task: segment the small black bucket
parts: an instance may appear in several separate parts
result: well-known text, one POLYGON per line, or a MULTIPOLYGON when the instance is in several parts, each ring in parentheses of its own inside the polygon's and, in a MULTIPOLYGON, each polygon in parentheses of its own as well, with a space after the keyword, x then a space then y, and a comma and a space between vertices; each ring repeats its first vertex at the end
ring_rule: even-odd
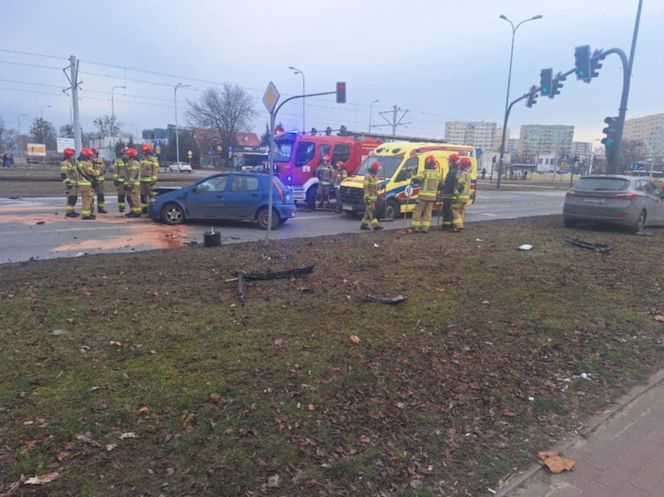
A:
POLYGON ((217 231, 208 231, 204 233, 204 247, 208 248, 211 247, 217 247, 221 246, 221 232, 217 231))

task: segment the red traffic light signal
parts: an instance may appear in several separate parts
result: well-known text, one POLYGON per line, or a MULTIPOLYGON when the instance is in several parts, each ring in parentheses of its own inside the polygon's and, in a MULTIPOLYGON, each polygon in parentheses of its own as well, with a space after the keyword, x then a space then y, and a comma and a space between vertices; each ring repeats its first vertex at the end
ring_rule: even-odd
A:
POLYGON ((344 82, 337 82, 336 85, 336 103, 346 103, 346 83, 344 82))

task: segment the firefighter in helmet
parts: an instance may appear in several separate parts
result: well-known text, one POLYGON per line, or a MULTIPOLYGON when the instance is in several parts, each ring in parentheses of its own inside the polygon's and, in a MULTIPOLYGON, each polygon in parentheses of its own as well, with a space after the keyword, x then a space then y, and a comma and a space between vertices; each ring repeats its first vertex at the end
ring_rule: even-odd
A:
POLYGON ((99 156, 98 150, 94 147, 90 147, 90 151, 92 152, 92 159, 91 159, 95 172, 95 182, 92 184, 97 198, 97 207, 98 213, 103 214, 107 213, 105 206, 104 183, 106 168, 105 162, 99 156))
POLYGON ((420 231, 423 233, 428 233, 431 226, 431 222, 433 206, 436 200, 438 188, 440 181, 440 175, 438 171, 439 164, 431 154, 425 159, 424 172, 411 178, 411 184, 419 185, 420 189, 416 206, 413 213, 411 227, 409 231, 414 234, 420 231))
POLYGON ((316 174, 319 181, 318 188, 319 198, 320 200, 318 206, 320 208, 324 208, 329 207, 330 194, 335 172, 330 162, 330 157, 326 154, 323 158, 323 162, 317 167, 316 174))
POLYGON ((470 202, 470 193, 471 177, 470 173, 472 166, 470 158, 466 157, 459 158, 459 173, 457 179, 456 193, 457 195, 452 205, 452 226, 454 232, 460 232, 464 227, 464 213, 466 204, 470 202))
POLYGON ((159 165, 158 160, 154 156, 152 146, 148 144, 144 144, 141 148, 145 157, 141 160, 140 177, 140 194, 142 213, 147 214, 149 204, 154 196, 152 189, 156 183, 157 179, 159 165))
POLYGON ((342 212, 341 191, 341 185, 348 176, 347 172, 342 161, 337 161, 336 166, 334 178, 335 202, 335 209, 337 213, 342 212))
POLYGON ((92 162, 93 152, 88 148, 83 148, 78 159, 77 168, 79 175, 79 179, 78 186, 82 196, 81 220, 94 220, 96 216, 92 213, 94 206, 94 192, 93 187, 96 182, 96 168, 92 162))
POLYGON ((365 230, 369 230, 372 228, 375 230, 380 230, 384 229, 380 225, 376 216, 376 206, 378 198, 378 194, 379 182, 377 177, 378 171, 382 168, 378 161, 372 163, 367 174, 365 175, 363 187, 364 195, 365 211, 361 223, 361 229, 365 230))
POLYGON ((75 206, 77 202, 78 194, 79 175, 76 166, 74 158, 75 152, 74 148, 65 148, 63 152, 63 159, 60 165, 60 176, 63 181, 65 188, 66 201, 65 212, 66 212, 65 217, 77 217, 79 214, 75 210, 75 206))
POLYGON ((127 173, 126 169, 129 158, 127 154, 128 148, 122 148, 122 155, 116 160, 114 164, 113 183, 116 188, 118 203, 118 209, 120 213, 124 212, 126 204, 126 193, 125 184, 127 173))
POLYGON ((456 193, 459 157, 457 154, 453 154, 448 157, 448 171, 446 176, 440 187, 441 193, 441 199, 443 203, 442 210, 442 215, 443 219, 442 226, 443 230, 452 230, 452 206, 456 193))
POLYGON ((139 194, 143 184, 140 180, 142 164, 137 159, 138 154, 136 149, 130 147, 126 152, 127 160, 125 169, 124 186, 131 211, 124 217, 140 217, 142 210, 141 200, 139 194))

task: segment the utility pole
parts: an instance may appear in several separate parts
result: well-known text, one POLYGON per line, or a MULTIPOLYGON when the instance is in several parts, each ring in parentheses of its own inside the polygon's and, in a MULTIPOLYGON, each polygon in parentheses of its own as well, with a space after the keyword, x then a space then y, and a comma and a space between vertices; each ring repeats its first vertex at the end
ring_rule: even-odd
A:
POLYGON ((62 70, 70 83, 70 88, 63 90, 63 93, 71 89, 72 93, 73 133, 74 131, 75 149, 78 154, 82 148, 82 141, 79 108, 78 87, 82 82, 78 82, 78 76, 79 62, 75 56, 72 55, 69 57, 70 65, 62 70))
MULTIPOLYGON (((395 104, 392 111, 388 111, 380 112, 379 114, 386 122, 388 126, 392 127, 392 136, 396 136, 396 130, 398 126, 405 126, 411 123, 404 123, 402 122, 404 118, 409 111, 408 109, 401 109, 395 104), (392 114, 391 122, 384 114, 392 114)), ((385 126, 383 125, 376 125, 373 127, 381 126, 385 126)))
POLYGON ((177 100, 177 89, 182 88, 190 87, 191 85, 181 83, 177 83, 174 88, 174 99, 175 121, 175 128, 176 150, 176 162, 179 168, 180 161, 179 156, 179 142, 178 123, 177 100))

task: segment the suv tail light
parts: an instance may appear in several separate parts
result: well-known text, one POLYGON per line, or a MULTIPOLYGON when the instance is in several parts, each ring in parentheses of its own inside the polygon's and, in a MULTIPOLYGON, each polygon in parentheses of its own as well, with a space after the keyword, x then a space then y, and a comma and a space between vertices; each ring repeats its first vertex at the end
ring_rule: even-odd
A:
POLYGON ((619 193, 614 195, 614 198, 618 199, 622 199, 632 201, 636 199, 638 195, 634 192, 630 192, 626 193, 619 193))

